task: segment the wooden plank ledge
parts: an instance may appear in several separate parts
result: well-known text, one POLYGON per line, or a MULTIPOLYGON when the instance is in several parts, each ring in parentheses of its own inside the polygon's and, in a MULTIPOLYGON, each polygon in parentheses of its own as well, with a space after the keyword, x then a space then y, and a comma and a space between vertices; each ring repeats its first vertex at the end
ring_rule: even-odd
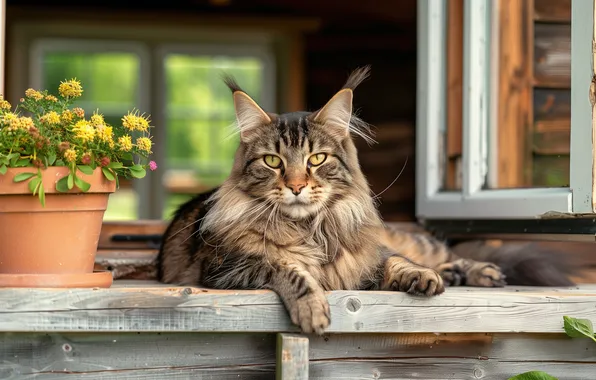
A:
MULTIPOLYGON (((112 289, 0 289, 0 332, 276 332, 299 332, 298 328, 291 323, 286 312, 277 295, 270 291, 226 291, 187 287, 173 287, 151 282, 116 281, 112 289)), ((586 318, 596 321, 596 285, 582 285, 570 288, 511 287, 486 289, 461 287, 448 289, 443 295, 431 298, 417 297, 398 292, 336 291, 326 293, 331 307, 331 324, 326 332, 334 333, 563 333, 563 315, 586 318)))

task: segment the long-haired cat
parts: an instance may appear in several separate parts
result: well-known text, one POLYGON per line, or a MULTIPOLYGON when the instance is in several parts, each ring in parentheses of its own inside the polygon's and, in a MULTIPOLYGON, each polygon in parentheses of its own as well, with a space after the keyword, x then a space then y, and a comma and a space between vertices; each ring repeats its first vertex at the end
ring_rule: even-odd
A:
POLYGON ((444 244, 427 235, 402 232, 385 227, 379 215, 368 184, 360 168, 353 137, 370 138, 366 124, 352 114, 353 91, 368 75, 370 70, 366 67, 354 71, 343 87, 319 111, 276 114, 266 112, 229 77, 224 80, 232 91, 240 139, 230 176, 218 189, 198 196, 180 207, 164 235, 158 258, 158 278, 161 282, 225 289, 270 289, 276 292, 284 303, 293 321, 305 332, 321 334, 330 322, 329 308, 324 291, 347 289, 372 289, 393 290, 431 297, 445 292, 445 285, 505 286, 505 276, 495 264, 456 257, 444 244))

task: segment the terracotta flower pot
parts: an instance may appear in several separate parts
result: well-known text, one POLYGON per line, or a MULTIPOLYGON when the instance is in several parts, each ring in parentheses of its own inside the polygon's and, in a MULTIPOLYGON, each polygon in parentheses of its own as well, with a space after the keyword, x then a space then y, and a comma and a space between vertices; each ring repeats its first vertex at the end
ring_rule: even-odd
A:
POLYGON ((112 283, 112 276, 110 272, 93 272, 94 263, 105 210, 107 206, 109 194, 115 191, 115 182, 105 179, 100 169, 96 169, 92 175, 86 175, 77 171, 77 175, 92 185, 86 194, 75 187, 67 193, 56 192, 55 184, 61 178, 70 174, 67 167, 50 167, 42 171, 45 194, 45 208, 41 204, 38 197, 32 195, 28 188, 28 181, 14 183, 13 179, 16 174, 28 172, 37 172, 36 168, 9 168, 5 175, 0 175, 0 287, 110 287, 112 283))

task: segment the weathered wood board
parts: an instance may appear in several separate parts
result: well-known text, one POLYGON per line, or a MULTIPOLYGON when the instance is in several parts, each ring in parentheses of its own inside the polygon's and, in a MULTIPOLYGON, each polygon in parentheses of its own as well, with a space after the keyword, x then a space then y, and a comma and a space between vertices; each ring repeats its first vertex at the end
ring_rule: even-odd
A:
MULTIPOLYGON (((7 332, 112 332, 133 331, 158 332, 193 331, 218 332, 297 332, 297 328, 290 321, 277 295, 270 291, 225 291, 186 287, 150 286, 123 286, 119 284, 111 289, 75 289, 65 290, 43 289, 0 289, 0 330, 7 332)), ((563 315, 578 315, 596 320, 596 288, 587 285, 563 289, 523 288, 450 288, 441 296, 430 298, 418 297, 396 292, 338 291, 328 293, 332 320, 328 332, 369 332, 406 333, 437 332, 447 333, 494 332, 520 332, 561 333, 563 315), (360 305, 356 310, 348 305, 360 305)))
MULTIPOLYGON (((95 379, 276 379, 275 334, 156 333, 84 334, 77 333, 59 334, 3 333, 0 342, 0 379, 62 379, 66 378, 95 379)), ((502 380, 523 372, 540 369, 566 380, 588 380, 596 371, 596 344, 587 340, 573 339, 557 334, 330 334, 323 337, 309 337, 309 379, 483 379, 502 380)), ((298 379, 301 377, 291 376, 283 379, 298 379)))
POLYGON ((559 289, 524 287, 496 289, 452 288, 441 296, 427 299, 394 292, 329 292, 332 323, 325 336, 302 335, 290 322, 277 296, 269 291, 219 291, 134 281, 119 281, 110 289, 0 289, 0 378, 5 379, 241 379, 309 378, 322 379, 506 379, 519 373, 539 369, 565 380, 592 379, 596 371, 596 343, 586 339, 570 339, 563 334, 562 315, 568 315, 596 320, 596 285, 588 285, 559 289))

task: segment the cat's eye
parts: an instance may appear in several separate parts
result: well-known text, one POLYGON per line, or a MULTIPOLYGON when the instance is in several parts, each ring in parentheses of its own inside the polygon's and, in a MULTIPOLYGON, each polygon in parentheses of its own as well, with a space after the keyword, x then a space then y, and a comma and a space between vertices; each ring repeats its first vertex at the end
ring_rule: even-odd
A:
POLYGON ((327 156, 327 154, 323 153, 317 153, 319 154, 315 154, 309 157, 308 162, 311 166, 316 166, 320 165, 326 160, 327 156))
POLYGON ((274 168, 280 168, 282 163, 280 157, 273 155, 265 155, 264 157, 264 161, 269 167, 274 168))

